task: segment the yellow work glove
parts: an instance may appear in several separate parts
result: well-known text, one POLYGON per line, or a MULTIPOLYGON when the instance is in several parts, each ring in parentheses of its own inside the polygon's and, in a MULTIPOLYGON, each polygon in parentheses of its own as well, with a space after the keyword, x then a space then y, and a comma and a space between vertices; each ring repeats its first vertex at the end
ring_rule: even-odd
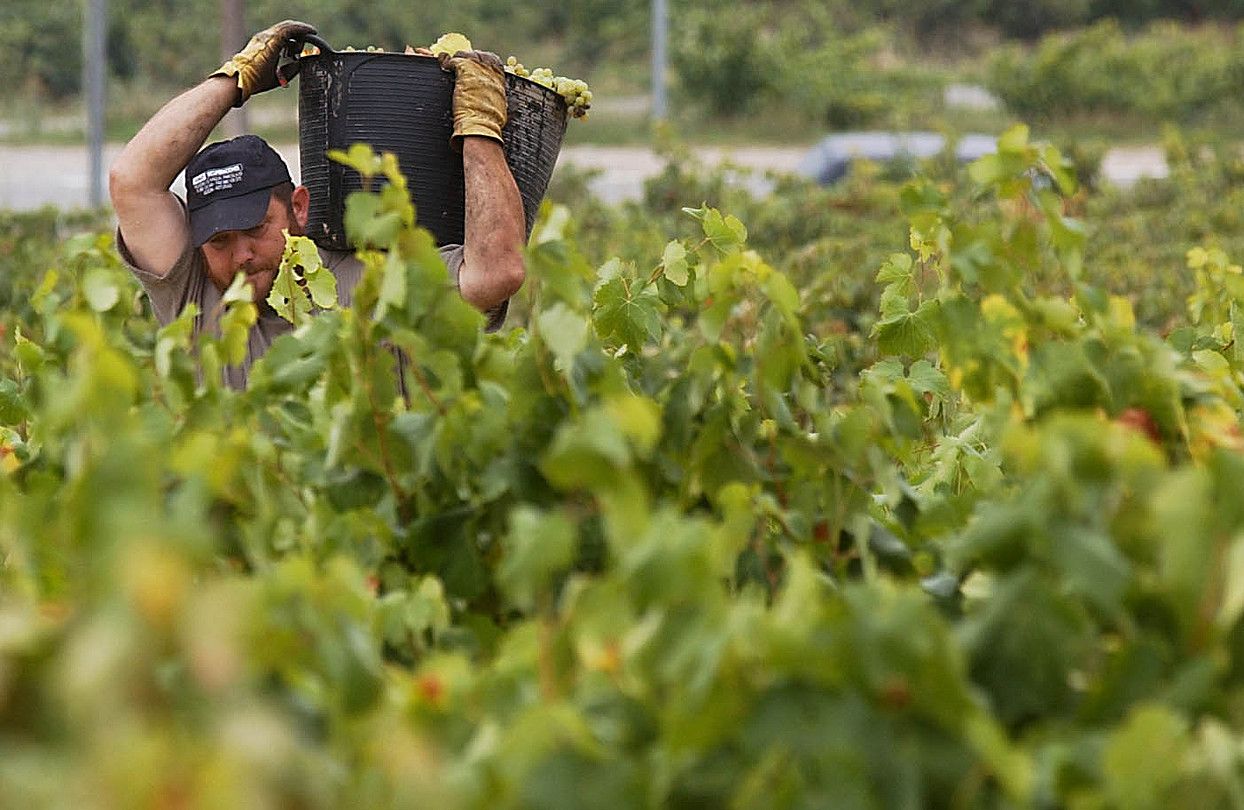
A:
POLYGON ((502 130, 506 123, 508 114, 504 68, 497 55, 484 51, 459 51, 453 55, 441 54, 438 58, 443 68, 455 72, 455 88, 453 98, 453 136, 451 141, 456 148, 461 149, 461 139, 466 136, 484 136, 502 142, 502 130))
POLYGON ((306 23, 290 20, 285 20, 255 34, 243 49, 222 65, 212 76, 235 77, 240 91, 239 99, 234 106, 241 106, 251 95, 271 89, 288 81, 288 75, 283 83, 278 77, 277 68, 282 50, 293 40, 306 35, 316 33, 316 28, 306 23))

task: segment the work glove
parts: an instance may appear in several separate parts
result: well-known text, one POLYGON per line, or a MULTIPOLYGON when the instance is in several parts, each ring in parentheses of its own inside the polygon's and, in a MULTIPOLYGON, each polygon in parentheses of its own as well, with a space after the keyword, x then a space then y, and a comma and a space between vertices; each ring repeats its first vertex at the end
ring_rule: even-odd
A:
POLYGON ((443 69, 452 71, 455 75, 455 88, 453 98, 453 136, 451 142, 457 149, 461 149, 461 139, 466 136, 483 136, 502 142, 502 130, 508 119, 505 74, 501 60, 494 53, 483 51, 459 51, 453 55, 441 54, 438 58, 443 69))
POLYGON ((222 65, 212 76, 235 77, 240 92, 235 107, 239 107, 253 94, 263 92, 288 83, 297 70, 297 60, 285 69, 282 75, 278 75, 278 64, 283 50, 299 37, 316 33, 316 28, 306 23, 290 20, 285 20, 255 34, 243 49, 222 65))

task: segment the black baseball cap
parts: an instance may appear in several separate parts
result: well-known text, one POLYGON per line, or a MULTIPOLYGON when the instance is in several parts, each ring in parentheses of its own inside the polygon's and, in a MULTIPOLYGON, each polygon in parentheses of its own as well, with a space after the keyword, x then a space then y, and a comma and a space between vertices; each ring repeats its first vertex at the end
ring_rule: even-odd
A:
POLYGON ((291 181, 288 169, 282 158, 262 139, 254 135, 244 135, 228 140, 210 144, 195 155, 185 169, 185 183, 192 243, 197 248, 221 231, 250 229, 261 222, 267 210, 272 188, 291 181))

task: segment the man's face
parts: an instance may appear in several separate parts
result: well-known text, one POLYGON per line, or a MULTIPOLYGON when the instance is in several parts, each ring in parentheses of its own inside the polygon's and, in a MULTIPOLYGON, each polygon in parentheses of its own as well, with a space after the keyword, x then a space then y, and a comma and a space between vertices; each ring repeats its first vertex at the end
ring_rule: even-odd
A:
POLYGON ((245 273, 248 281, 254 288, 255 303, 263 302, 269 294, 283 255, 285 243, 282 231, 287 230, 292 235, 302 235, 305 229, 308 197, 307 188, 299 186, 295 189, 288 205, 275 196, 271 196, 264 218, 251 229, 224 231, 218 233, 202 245, 209 279, 218 290, 223 291, 231 284, 237 272, 245 273))

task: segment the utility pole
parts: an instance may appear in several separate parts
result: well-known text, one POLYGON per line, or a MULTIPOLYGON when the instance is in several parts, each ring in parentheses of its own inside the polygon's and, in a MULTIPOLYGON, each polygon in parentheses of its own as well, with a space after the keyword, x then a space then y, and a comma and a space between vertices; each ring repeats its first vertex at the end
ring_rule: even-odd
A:
MULTIPOLYGON (((245 25, 244 0, 220 0, 220 48, 222 62, 229 59, 245 45, 247 39, 245 25)), ((235 137, 249 131, 248 118, 245 107, 231 109, 222 122, 223 131, 226 137, 235 137)))
POLYGON ((664 121, 667 116, 667 81, 666 77, 667 61, 667 45, 668 23, 667 0, 652 0, 652 89, 651 116, 654 122, 664 121))
POLYGON ((82 82, 87 110, 87 135, 90 171, 88 204, 96 209, 104 204, 103 176, 104 172, 103 152, 105 121, 105 101, 107 61, 106 44, 107 10, 106 0, 86 0, 83 33, 83 59, 82 82))

